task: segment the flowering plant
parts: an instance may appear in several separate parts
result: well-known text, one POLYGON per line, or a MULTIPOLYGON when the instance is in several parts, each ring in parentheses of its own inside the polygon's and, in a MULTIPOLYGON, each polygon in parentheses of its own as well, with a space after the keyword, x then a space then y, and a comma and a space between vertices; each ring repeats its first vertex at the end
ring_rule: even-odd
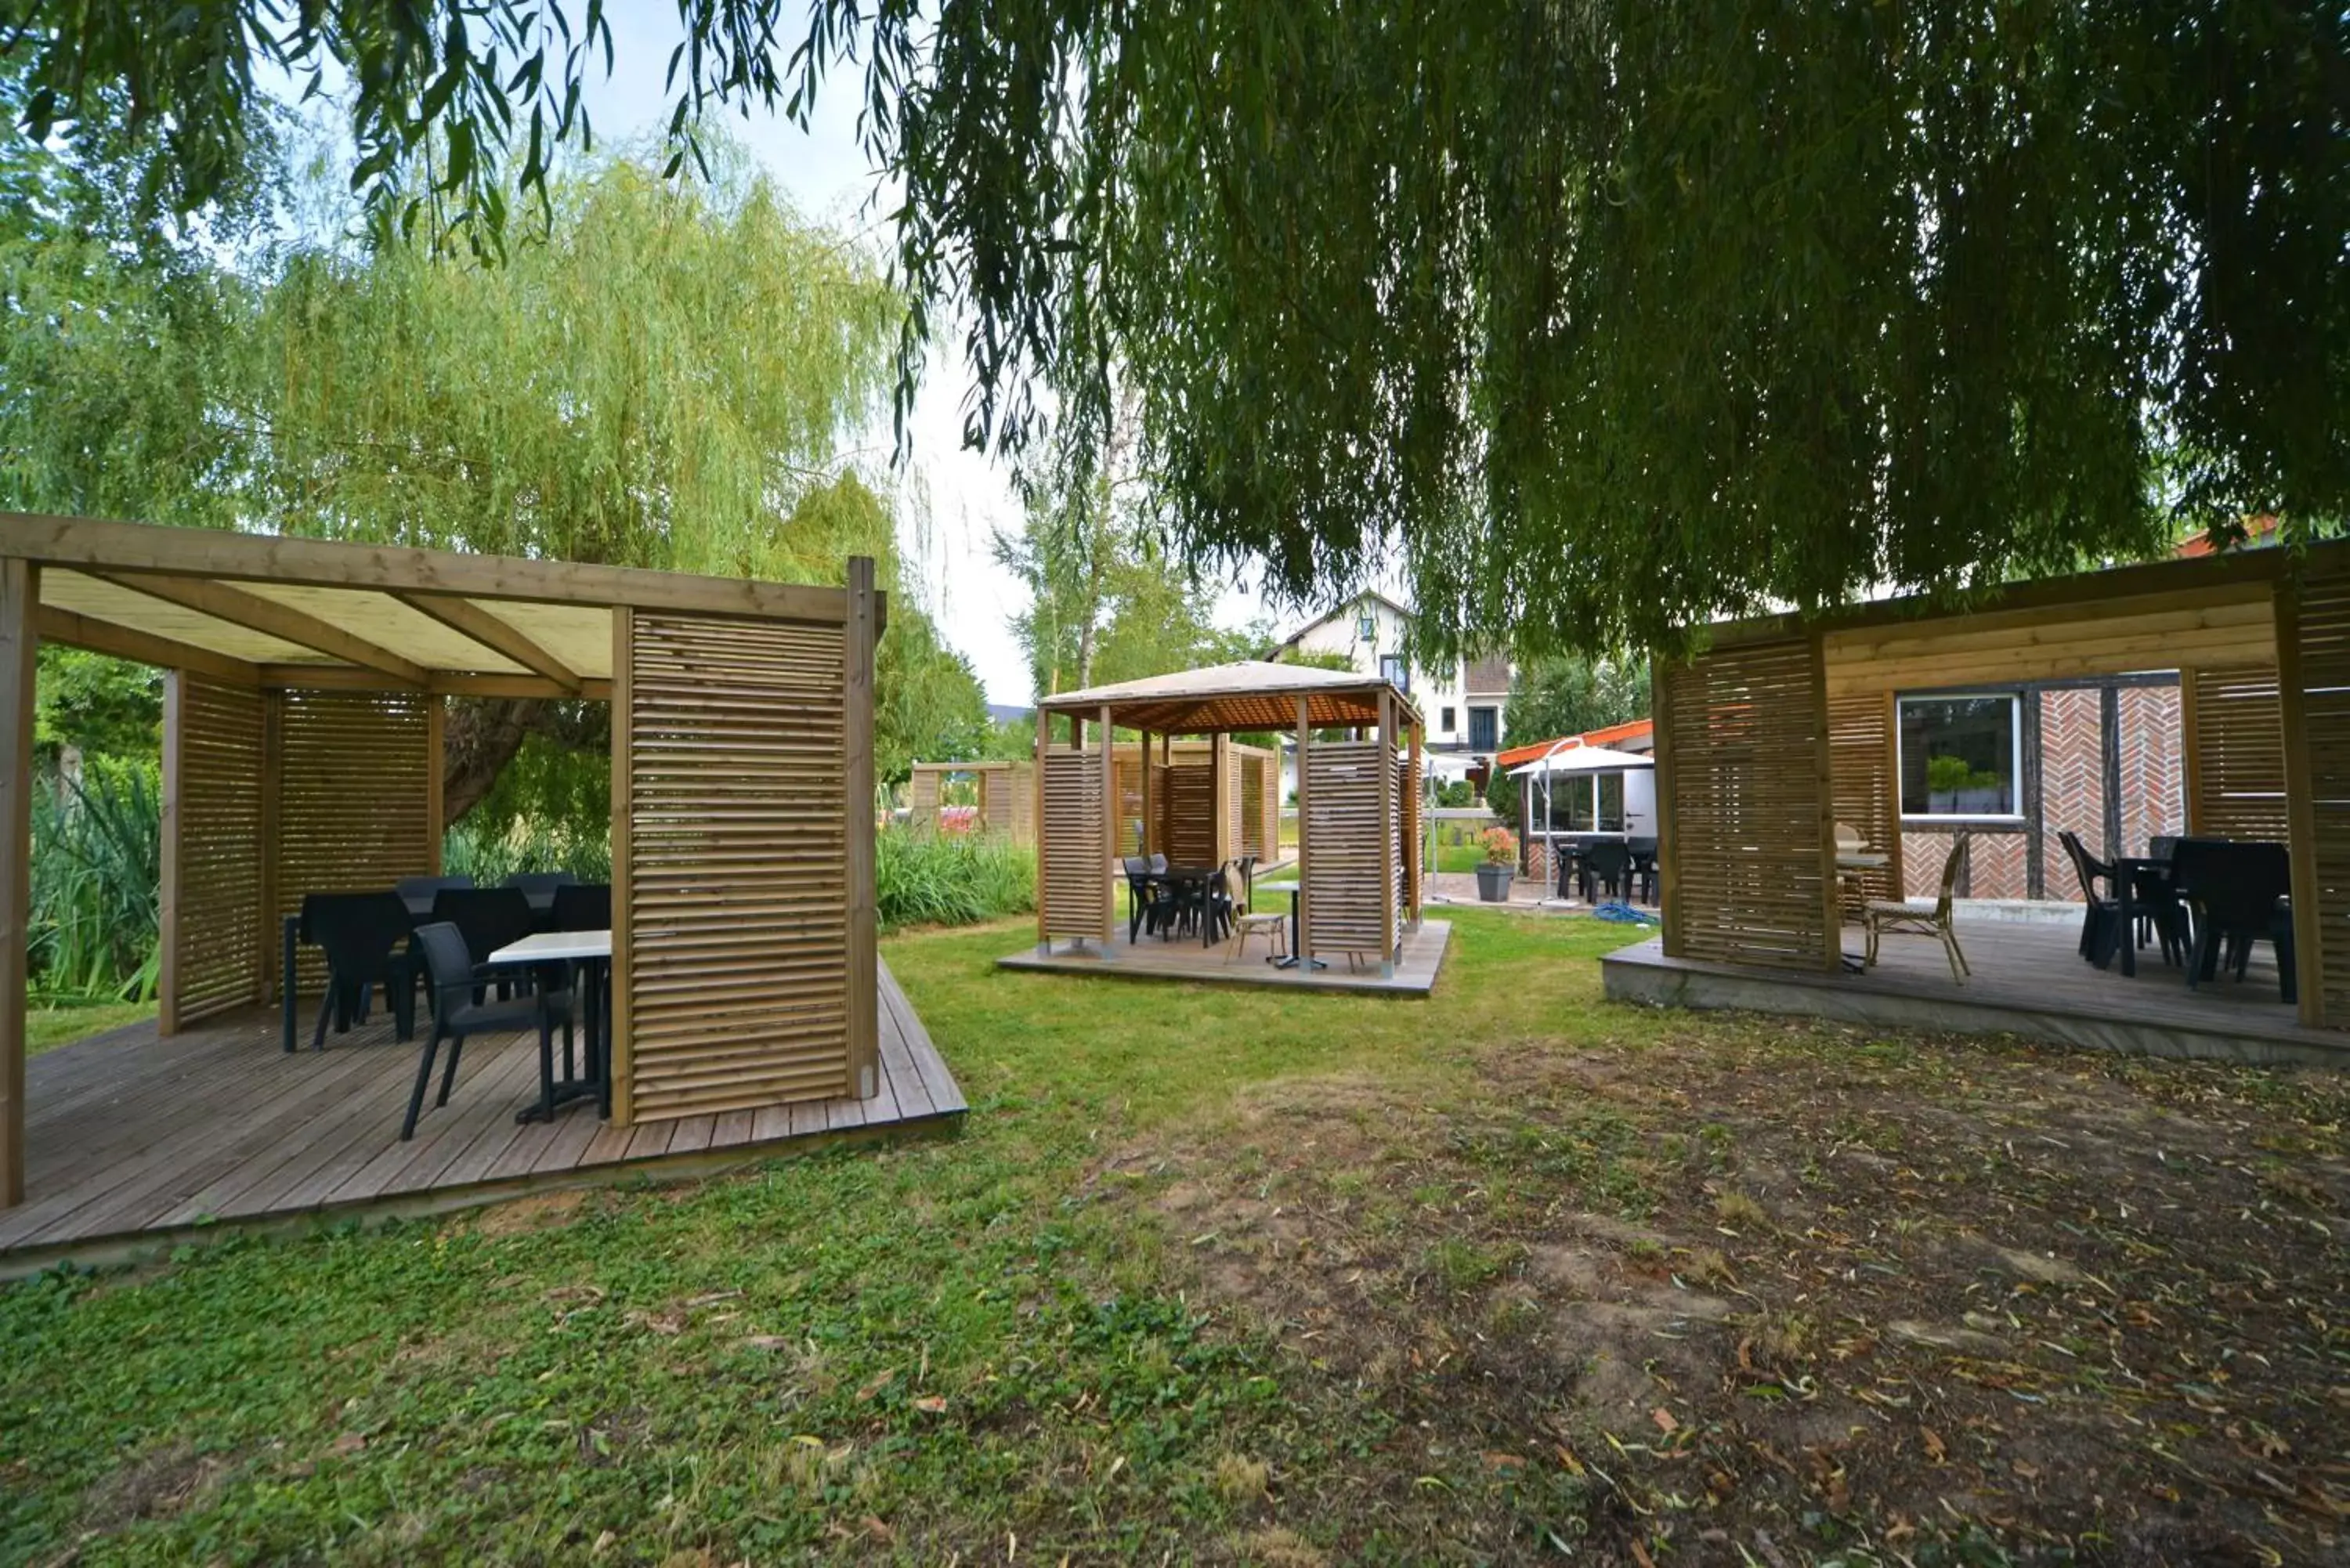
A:
POLYGON ((1505 827, 1495 826, 1483 830, 1480 836, 1483 862, 1490 865, 1514 865, 1518 848, 1516 836, 1505 827))

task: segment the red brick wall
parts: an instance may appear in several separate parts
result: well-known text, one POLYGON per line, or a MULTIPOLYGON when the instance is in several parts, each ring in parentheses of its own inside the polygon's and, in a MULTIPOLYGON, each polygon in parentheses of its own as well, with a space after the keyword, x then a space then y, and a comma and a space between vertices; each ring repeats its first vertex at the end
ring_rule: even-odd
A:
POLYGON ((2185 832, 2183 749, 2179 693, 2176 687, 2123 689, 2119 693, 2121 854, 2147 854, 2150 838, 2158 835, 2178 836, 2185 832))
POLYGON ((2040 741, 2042 755, 2044 898, 2077 903, 2083 896, 2076 873, 2057 836, 2062 830, 2073 831, 2093 856, 2106 857, 2104 759, 2101 692, 2095 689, 2044 691, 2041 701, 2040 741))

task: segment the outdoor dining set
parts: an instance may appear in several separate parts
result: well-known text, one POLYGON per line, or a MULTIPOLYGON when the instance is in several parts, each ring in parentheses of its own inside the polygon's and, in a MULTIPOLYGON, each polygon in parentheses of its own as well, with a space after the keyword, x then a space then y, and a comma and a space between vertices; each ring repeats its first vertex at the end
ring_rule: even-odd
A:
POLYGON ((2103 971, 2118 960, 2123 976, 2136 976, 2137 953, 2148 941, 2157 944, 2164 962, 2184 969, 2189 988, 2212 981, 2224 964, 2239 981, 2246 977, 2253 944, 2267 940, 2274 951, 2282 1001, 2297 1002, 2290 858, 2283 843, 2195 836, 2151 837, 2147 855, 2104 860, 2089 853, 2076 835, 2065 831, 2058 836, 2074 867, 2087 904, 2079 942, 2080 956, 2103 971))
POLYGON ((384 890, 307 894, 299 913, 285 919, 283 1045, 289 1054, 297 1044, 294 976, 299 944, 319 949, 328 972, 310 1042, 322 1049, 329 1021, 339 1033, 366 1017, 380 987, 399 1041, 413 1039, 417 982, 421 981, 432 1021, 402 1125, 401 1138, 412 1137, 443 1041, 449 1045, 435 1105, 446 1106, 467 1037, 536 1027, 539 1038, 540 1094, 518 1113, 517 1120, 546 1119, 568 1101, 595 1097, 601 1115, 609 1115, 611 895, 608 884, 584 884, 564 873, 524 873, 487 888, 463 876, 409 877, 384 890), (556 1072, 553 1038, 559 1028, 563 1043, 561 1073, 556 1072), (585 1072, 575 1040, 575 1022, 584 1028, 585 1072))
POLYGON ((1554 839, 1557 859, 1557 896, 1562 898, 1580 898, 1585 903, 1595 902, 1602 892, 1611 901, 1637 899, 1650 904, 1657 903, 1659 840, 1655 837, 1605 834, 1561 835, 1554 839))

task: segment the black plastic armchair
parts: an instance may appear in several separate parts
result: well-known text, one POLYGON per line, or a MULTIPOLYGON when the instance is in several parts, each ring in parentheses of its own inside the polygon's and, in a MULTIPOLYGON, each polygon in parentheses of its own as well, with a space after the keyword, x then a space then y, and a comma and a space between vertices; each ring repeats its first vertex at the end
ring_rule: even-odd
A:
POLYGON ((537 925, 525 896, 517 888, 444 888, 436 896, 432 918, 434 922, 453 924, 459 931, 474 967, 476 987, 494 985, 503 999, 523 977, 519 971, 508 966, 488 967, 490 954, 533 934, 537 925))
POLYGON ((573 1050, 571 992, 555 989, 498 1001, 477 1000, 476 970, 464 936, 456 924, 443 921, 418 927, 414 938, 428 973, 433 1000, 433 1026, 421 1056, 400 1134, 402 1141, 412 1139, 442 1041, 449 1039, 450 1048, 435 1105, 447 1106, 466 1038, 473 1034, 519 1030, 537 1024, 543 1085, 553 1082, 552 1038, 555 1022, 559 1012, 567 1057, 573 1050))
MULTIPOLYGON (((309 894, 304 898, 299 922, 300 940, 322 950, 328 967, 328 980, 313 1033, 312 1049, 322 1049, 330 1013, 339 1033, 366 1013, 369 993, 379 983, 384 989, 399 1040, 410 1040, 413 1031, 413 971, 408 956, 401 950, 411 933, 407 905, 393 892, 309 894)), ((295 1048, 289 1027, 284 1048, 295 1048)))
POLYGON ((608 883, 565 885, 555 888, 552 929, 566 932, 608 930, 612 925, 611 887, 608 883))

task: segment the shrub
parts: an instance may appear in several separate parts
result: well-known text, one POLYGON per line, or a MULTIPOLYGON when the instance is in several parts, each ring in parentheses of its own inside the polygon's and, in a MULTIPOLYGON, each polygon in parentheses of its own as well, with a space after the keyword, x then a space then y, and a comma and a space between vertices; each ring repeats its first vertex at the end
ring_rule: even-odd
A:
POLYGON ((40 1005, 72 1005, 110 1001, 146 1001, 153 996, 158 974, 161 801, 151 763, 92 757, 80 779, 47 777, 34 791, 31 817, 33 850, 26 954, 32 998, 40 1005))
POLYGON ((1506 827, 1486 828, 1479 836, 1485 864, 1514 866, 1517 857, 1517 839, 1506 827))
POLYGON ((890 826, 877 836, 876 885, 879 921, 885 930, 907 926, 970 924, 1035 909, 1035 850, 1016 846, 1001 835, 942 834, 890 826))
POLYGON ((443 868, 446 874, 470 876, 477 885, 493 888, 517 872, 569 872, 585 882, 599 883, 610 880, 611 863, 608 823, 599 821, 590 828, 536 818, 517 820, 503 830, 482 826, 471 815, 446 830, 443 846, 443 868))

